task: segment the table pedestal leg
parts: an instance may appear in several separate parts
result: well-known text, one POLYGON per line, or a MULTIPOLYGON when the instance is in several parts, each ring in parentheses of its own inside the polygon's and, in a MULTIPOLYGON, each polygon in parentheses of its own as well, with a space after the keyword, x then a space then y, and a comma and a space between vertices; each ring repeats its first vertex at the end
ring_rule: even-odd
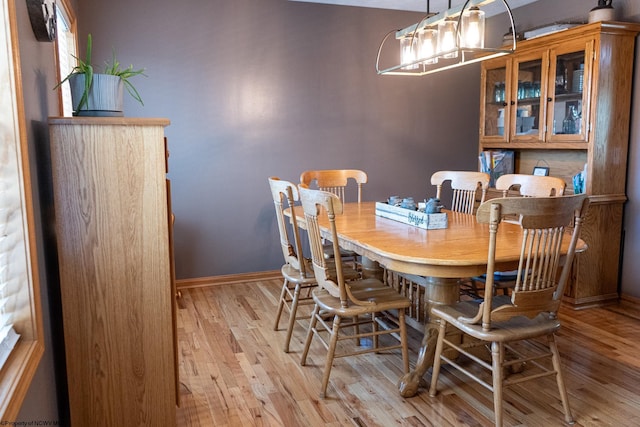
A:
POLYGON ((420 277, 420 285, 425 286, 426 311, 429 318, 425 323, 425 329, 423 338, 420 349, 418 353, 418 359, 414 370, 400 378, 398 385, 401 396, 406 397, 411 397, 416 394, 423 376, 426 372, 433 364, 435 347, 438 331, 438 325, 430 315, 431 309, 434 305, 451 304, 459 301, 459 288, 458 279, 449 279, 430 277, 420 277))
POLYGON ((363 278, 375 278, 382 281, 384 274, 384 269, 380 266, 378 262, 372 260, 364 256, 361 257, 362 274, 363 278))

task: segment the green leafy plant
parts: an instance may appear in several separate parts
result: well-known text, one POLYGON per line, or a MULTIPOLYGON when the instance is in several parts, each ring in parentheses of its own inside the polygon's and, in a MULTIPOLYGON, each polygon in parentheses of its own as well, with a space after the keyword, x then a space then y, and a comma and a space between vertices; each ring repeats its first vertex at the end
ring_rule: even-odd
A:
MULTIPOLYGON (((76 110, 79 110, 88 103, 89 92, 92 84, 95 71, 91 61, 92 57, 92 35, 88 34, 85 58, 83 59, 74 56, 78 62, 69 75, 68 75, 53 88, 56 89, 66 81, 75 75, 84 74, 85 77, 83 94, 76 110)), ((139 93, 129 80, 132 77, 139 75, 144 75, 144 68, 140 69, 134 69, 132 65, 122 70, 119 61, 118 63, 114 50, 111 62, 105 61, 104 74, 119 76, 128 92, 132 97, 143 105, 144 104, 139 93)))

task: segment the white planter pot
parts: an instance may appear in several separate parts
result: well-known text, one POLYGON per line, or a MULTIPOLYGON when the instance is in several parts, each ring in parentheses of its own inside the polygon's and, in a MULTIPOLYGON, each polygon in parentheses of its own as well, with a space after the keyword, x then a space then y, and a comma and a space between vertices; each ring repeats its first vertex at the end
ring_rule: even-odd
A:
POLYGON ((123 116, 123 98, 124 86, 119 76, 115 76, 106 74, 94 74, 87 101, 79 110, 78 108, 84 92, 85 84, 85 74, 78 74, 70 77, 69 80, 71 92, 74 116, 123 116))

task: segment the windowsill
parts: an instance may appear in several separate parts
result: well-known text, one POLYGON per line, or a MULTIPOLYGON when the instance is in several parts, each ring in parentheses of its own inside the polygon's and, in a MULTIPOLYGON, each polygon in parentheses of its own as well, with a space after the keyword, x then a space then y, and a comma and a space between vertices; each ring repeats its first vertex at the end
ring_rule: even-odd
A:
POLYGON ((15 419, 18 414, 30 383, 37 369, 40 360, 44 352, 44 347, 41 340, 32 340, 28 341, 21 339, 16 345, 0 373, 0 420, 5 421, 10 421, 15 419))

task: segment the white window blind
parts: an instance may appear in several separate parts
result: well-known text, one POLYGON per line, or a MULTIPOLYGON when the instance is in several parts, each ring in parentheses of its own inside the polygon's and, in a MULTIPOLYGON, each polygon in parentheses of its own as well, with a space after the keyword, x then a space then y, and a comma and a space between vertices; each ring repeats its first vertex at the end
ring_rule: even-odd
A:
MULTIPOLYGON (((26 237, 21 194, 23 190, 19 146, 16 141, 3 137, 0 144, 0 367, 5 362, 18 339, 14 326, 15 319, 20 310, 20 295, 23 291, 29 278, 29 257, 25 243, 26 237)), ((6 136, 6 132, 1 133, 6 136)))

